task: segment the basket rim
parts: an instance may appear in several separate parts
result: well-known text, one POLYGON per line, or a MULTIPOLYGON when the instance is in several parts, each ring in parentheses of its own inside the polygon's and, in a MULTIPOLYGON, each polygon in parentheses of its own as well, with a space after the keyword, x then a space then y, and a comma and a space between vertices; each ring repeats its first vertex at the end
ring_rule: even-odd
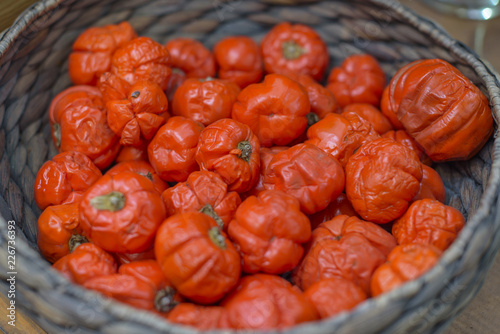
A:
MULTIPOLYGON (((500 128, 496 128, 494 135, 491 172, 476 212, 468 218, 466 225, 455 241, 440 259, 436 266, 424 275, 413 281, 408 282, 401 287, 377 297, 371 298, 349 312, 344 312, 335 317, 298 325, 287 330, 290 333, 300 333, 304 330, 318 330, 318 326, 324 329, 353 317, 364 309, 383 307, 393 301, 412 296, 426 281, 436 279, 443 270, 456 260, 457 256, 466 252, 466 244, 476 229, 486 217, 492 213, 499 195, 500 181, 500 128)), ((490 98, 490 103, 496 125, 500 122, 500 83, 496 76, 496 71, 482 60, 475 52, 461 42, 454 39, 439 25, 427 18, 417 14, 396 0, 364 0, 359 2, 372 3, 393 12, 400 18, 404 19, 407 24, 426 34, 437 44, 444 47, 472 67, 478 76, 485 82, 490 98)), ((68 286, 75 296, 88 302, 98 300, 102 305, 110 306, 105 309, 114 316, 121 318, 126 314, 127 318, 160 330, 173 329, 185 333, 201 333, 201 331, 172 323, 158 322, 159 316, 108 299, 95 292, 87 290, 77 285, 71 283, 56 272, 42 259, 41 255, 30 247, 26 241, 21 238, 16 241, 26 248, 26 252, 32 257, 40 260, 40 265, 48 269, 51 280, 60 286, 68 286)), ((0 38, 0 64, 19 37, 23 37, 23 33, 30 29, 30 25, 45 14, 51 12, 64 3, 73 2, 73 0, 41 0, 28 8, 18 17, 11 27, 6 30, 0 38)), ((3 236, 7 222, 4 217, 0 215, 0 229, 3 236)), ((220 331, 205 331, 202 333, 220 333, 220 331)), ((265 333, 262 331, 248 331, 256 333, 265 333)), ((224 332, 235 333, 234 329, 224 332)), ((495 232, 500 233, 500 228, 495 232)))
POLYGON ((39 0, 24 10, 15 20, 12 25, 2 32, 0 32, 0 63, 2 63, 4 57, 13 45, 17 38, 22 36, 25 31, 30 28, 30 24, 42 16, 46 13, 51 11, 67 0, 39 0))

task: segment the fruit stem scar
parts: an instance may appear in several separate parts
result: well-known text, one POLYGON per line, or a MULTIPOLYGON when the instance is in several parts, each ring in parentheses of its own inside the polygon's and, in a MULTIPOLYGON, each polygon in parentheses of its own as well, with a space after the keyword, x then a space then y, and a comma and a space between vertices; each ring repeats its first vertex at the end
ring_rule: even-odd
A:
POLYGON ((290 41, 283 42, 282 45, 282 52, 285 59, 290 60, 294 60, 300 57, 307 52, 307 51, 294 41, 292 40, 288 40, 290 41))
POLYGON ((208 232, 209 237, 212 242, 219 248, 223 250, 225 250, 227 247, 224 237, 223 237, 219 228, 220 227, 212 227, 208 232))

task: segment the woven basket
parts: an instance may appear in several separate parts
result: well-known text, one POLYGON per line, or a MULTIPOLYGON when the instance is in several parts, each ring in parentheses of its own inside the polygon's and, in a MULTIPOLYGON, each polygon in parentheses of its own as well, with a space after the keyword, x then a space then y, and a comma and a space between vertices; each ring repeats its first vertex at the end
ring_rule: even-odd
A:
MULTIPOLYGON (((7 264, 7 221, 14 220, 16 224, 16 305, 23 308, 40 326, 50 333, 196 333, 191 329, 170 324, 156 316, 112 301, 70 283, 56 272, 38 253, 36 243, 36 223, 40 212, 34 201, 34 180, 40 166, 57 153, 51 139, 47 112, 51 98, 71 84, 67 71, 67 59, 73 41, 85 28, 128 20, 140 35, 148 36, 162 43, 176 36, 194 37, 210 47, 224 36, 241 34, 248 35, 259 41, 272 25, 284 20, 313 26, 329 45, 332 66, 339 65, 342 60, 353 53, 369 53, 378 58, 389 78, 404 64, 420 58, 442 58, 456 66, 488 96, 495 119, 500 120, 500 85, 492 70, 465 46, 449 37, 441 28, 392 1, 282 1, 158 0, 44 0, 29 8, 0 39, 0 261, 1 292, 6 294, 8 287, 5 280, 9 271, 7 264)), ((367 301, 352 311, 331 319, 306 324, 290 329, 288 333, 416 333, 441 332, 477 293, 500 245, 500 220, 498 206, 500 161, 498 140, 491 139, 478 155, 469 161, 435 166, 446 184, 447 203, 459 209, 467 218, 467 224, 457 240, 445 253, 437 266, 421 278, 387 294, 367 301)))

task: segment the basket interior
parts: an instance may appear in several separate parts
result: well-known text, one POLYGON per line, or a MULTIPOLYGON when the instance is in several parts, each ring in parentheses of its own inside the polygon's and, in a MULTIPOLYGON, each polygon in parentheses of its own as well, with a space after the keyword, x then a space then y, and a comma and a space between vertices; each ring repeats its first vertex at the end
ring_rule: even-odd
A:
MULTIPOLYGON (((403 65, 418 59, 429 58, 441 58, 453 64, 489 97, 488 85, 483 76, 488 70, 480 75, 471 62, 472 55, 458 52, 452 41, 438 37, 430 38, 431 30, 440 30, 422 19, 419 30, 397 5, 387 6, 381 1, 317 1, 293 5, 279 5, 266 1, 237 0, 233 1, 133 0, 129 1, 107 0, 53 1, 45 0, 34 7, 31 12, 36 18, 25 16, 26 24, 16 39, 0 55, 0 212, 5 220, 15 220, 22 232, 18 237, 25 238, 35 250, 37 218, 41 213, 34 201, 34 180, 41 165, 58 153, 51 139, 48 117, 48 106, 55 95, 72 84, 66 71, 72 43, 81 32, 88 27, 129 21, 140 35, 150 37, 161 43, 178 36, 195 38, 210 48, 219 40, 229 35, 247 35, 259 41, 273 25, 283 21, 306 24, 316 29, 329 46, 330 67, 337 66, 350 54, 369 53, 379 60, 389 79, 403 65), (38 6, 47 7, 45 14, 35 16, 38 6)), ((468 218, 478 209, 492 169, 494 143, 493 139, 470 161, 438 164, 434 166, 442 177, 447 189, 446 203, 460 210, 468 218)), ((6 44, 0 44, 0 53, 6 44)))

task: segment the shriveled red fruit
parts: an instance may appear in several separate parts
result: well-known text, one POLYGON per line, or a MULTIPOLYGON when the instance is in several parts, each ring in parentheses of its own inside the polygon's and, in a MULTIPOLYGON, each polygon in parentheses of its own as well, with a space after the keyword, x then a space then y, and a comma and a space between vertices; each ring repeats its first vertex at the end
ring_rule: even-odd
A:
POLYGON ((306 91, 300 84, 286 76, 277 74, 270 74, 265 77, 262 83, 251 85, 242 90, 233 106, 231 117, 235 120, 249 126, 258 138, 261 145, 265 147, 269 147, 273 145, 286 145, 302 134, 306 128, 307 124, 307 119, 306 115, 310 112, 310 105, 309 98, 306 91))
POLYGON ((439 174, 432 168, 426 165, 422 165, 423 176, 420 185, 420 189, 419 191, 412 200, 413 201, 421 200, 426 198, 436 200, 442 203, 446 202, 445 201, 446 195, 446 190, 443 182, 439 174))
POLYGON ((347 113, 352 112, 367 120, 373 127, 376 132, 381 135, 393 129, 392 125, 388 118, 383 114, 382 114, 380 110, 374 106, 370 104, 364 103, 357 103, 353 104, 350 104, 344 107, 341 115, 345 115, 347 113))
POLYGON ((379 226, 370 222, 364 221, 356 217, 341 215, 318 226, 313 232, 309 249, 299 266, 294 271, 292 276, 293 282, 304 290, 308 289, 311 285, 325 278, 342 277, 351 281, 360 286, 365 292, 369 294, 370 279, 376 269, 385 262, 388 254, 397 245, 394 237, 379 226))
POLYGON ((398 71, 390 81, 388 94, 389 102, 388 107, 397 117, 408 133, 424 150, 427 155, 435 162, 466 160, 476 154, 486 143, 493 131, 493 120, 488 98, 466 77, 456 68, 442 59, 426 59, 412 62, 398 71))
POLYGON ((189 212, 171 216, 163 222, 156 235, 155 252, 157 260, 167 278, 181 295, 197 303, 204 304, 211 304, 217 302, 237 284, 241 272, 240 257, 232 243, 220 229, 214 219, 200 212, 189 212))
POLYGON ((164 46, 169 52, 171 59, 170 63, 172 67, 180 70, 184 72, 187 78, 199 78, 214 77, 216 73, 216 63, 213 54, 200 42, 190 38, 179 37, 171 40, 164 46))
POLYGON ((416 279, 432 268, 438 261, 441 255, 441 251, 431 245, 410 244, 396 246, 388 256, 387 261, 376 270, 371 280, 371 293, 373 297, 392 290, 402 285, 406 282, 416 279))
POLYGON ((132 27, 128 22, 122 22, 116 25, 108 25, 101 27, 91 27, 82 32, 74 42, 72 47, 73 51, 68 58, 68 70, 70 78, 75 85, 95 85, 102 73, 109 71, 111 64, 111 58, 116 49, 138 36, 132 27))
POLYGON ((280 274, 292 270, 299 262, 304 252, 303 244, 309 240, 311 231, 309 219, 300 210, 300 204, 297 199, 280 191, 272 190, 261 191, 257 196, 252 196, 246 199, 238 208, 235 215, 228 228, 228 233, 242 257, 242 271, 249 273, 263 272, 271 274, 280 274))
POLYGON ((156 173, 152 166, 146 161, 126 161, 117 164, 107 171, 105 175, 115 175, 126 171, 133 172, 140 175, 145 177, 152 182, 155 188, 160 194, 168 188, 167 183, 162 180, 156 173))
POLYGON ((216 173, 205 171, 197 171, 190 174, 186 182, 181 182, 163 192, 162 197, 167 211, 167 215, 170 216, 180 213, 191 212, 201 212, 206 214, 213 218, 222 229, 226 230, 236 211, 241 202, 240 196, 235 191, 228 191, 228 187, 221 177, 216 173))
POLYGON ((35 180, 34 193, 34 198, 38 207, 42 210, 49 206, 53 205, 68 204, 75 201, 82 196, 84 192, 102 176, 101 172, 87 156, 81 153, 72 151, 56 154, 51 160, 44 163, 38 172, 35 180))
POLYGON ((211 124, 218 120, 230 117, 235 100, 240 92, 240 88, 233 82, 226 80, 209 78, 203 79, 190 78, 184 81, 177 89, 173 97, 172 106, 172 111, 173 115, 182 116, 203 124, 206 126, 211 124))
POLYGON ((332 278, 323 279, 310 286, 304 293, 305 296, 318 312, 320 318, 326 318, 334 316, 341 312, 350 310, 362 302, 367 299, 367 295, 363 290, 363 289, 351 281, 340 277, 330 277, 332 278))
POLYGON ((314 145, 338 160, 344 168, 349 159, 358 148, 364 143, 371 141, 380 137, 371 124, 365 119, 354 113, 347 113, 345 114, 329 114, 323 119, 319 121, 310 127, 307 132, 308 139, 306 143, 314 145))
POLYGON ((356 212, 352 206, 345 193, 341 193, 337 198, 328 205, 328 207, 320 211, 309 216, 310 220, 312 231, 322 223, 330 220, 337 216, 341 215, 354 216, 359 216, 356 212))
POLYGON ((43 255, 45 259, 52 263, 58 260, 62 257, 70 253, 78 246, 83 243, 87 242, 86 238, 81 235, 81 231, 79 225, 79 218, 78 203, 72 203, 74 204, 54 205, 50 206, 45 209, 40 216, 37 222, 37 244, 41 254, 43 255))
POLYGON ((117 266, 113 257, 101 248, 91 243, 85 243, 80 245, 71 253, 62 257, 53 264, 53 268, 61 272, 61 274, 74 283, 82 285, 87 281, 95 277, 113 274, 117 273, 117 266))
POLYGON ((421 146, 404 130, 390 130, 382 135, 383 138, 390 138, 412 150, 416 153, 422 163, 429 166, 432 164, 432 160, 427 156, 421 146))
POLYGON ((197 149, 195 158, 201 170, 207 171, 217 172, 228 185, 228 190, 240 193, 250 190, 258 180, 259 176, 260 160, 259 152, 260 148, 260 144, 256 136, 248 126, 232 119, 222 119, 205 128, 202 132, 197 149))
POLYGON ((380 224, 388 223, 404 214, 414 196, 418 193, 423 174, 422 165, 416 154, 405 146, 389 138, 380 138, 364 144, 350 159, 346 167, 346 195, 356 211, 365 220, 380 224))
POLYGON ((263 184, 265 189, 270 190, 280 190, 298 199, 300 203, 302 211, 307 214, 311 214, 323 210, 343 192, 345 183, 345 175, 342 167, 338 161, 330 155, 313 145, 305 143, 296 145, 282 152, 276 154, 272 159, 266 171, 263 184))
POLYGON ((111 65, 111 72, 131 84, 135 84, 138 80, 146 80, 158 84, 164 91, 167 87, 169 78, 172 71, 170 65, 170 56, 168 51, 162 45, 147 37, 138 37, 128 42, 121 47, 117 49, 113 55, 111 65))
POLYGON ((327 88, 333 93, 341 108, 353 103, 368 103, 378 107, 380 103, 381 98, 386 82, 385 75, 377 60, 373 56, 366 54, 357 54, 347 57, 340 66, 333 68, 329 75, 327 88))
POLYGON ((200 136, 204 127, 202 124, 180 116, 176 116, 169 119, 166 124, 161 127, 151 141, 148 147, 148 156, 151 164, 160 178, 168 182, 182 182, 186 180, 190 173, 199 170, 195 157, 196 152, 200 136))
POLYGON ((404 215, 394 222, 392 232, 399 244, 408 244, 413 243, 426 244, 434 246, 442 251, 446 250, 452 243, 465 225, 465 219, 461 212, 454 208, 432 199, 416 200, 408 209, 404 215))
POLYGON ((229 328, 227 317, 227 313, 224 307, 218 306, 203 306, 192 303, 181 303, 171 310, 166 317, 167 320, 171 322, 196 328, 200 330, 223 329, 229 328))
POLYGON ((237 286, 221 303, 226 310, 230 327, 236 329, 253 329, 270 330, 287 328, 304 322, 316 320, 318 316, 314 308, 310 304, 300 290, 281 277, 273 275, 263 274, 257 274, 248 276, 242 278, 237 286))

